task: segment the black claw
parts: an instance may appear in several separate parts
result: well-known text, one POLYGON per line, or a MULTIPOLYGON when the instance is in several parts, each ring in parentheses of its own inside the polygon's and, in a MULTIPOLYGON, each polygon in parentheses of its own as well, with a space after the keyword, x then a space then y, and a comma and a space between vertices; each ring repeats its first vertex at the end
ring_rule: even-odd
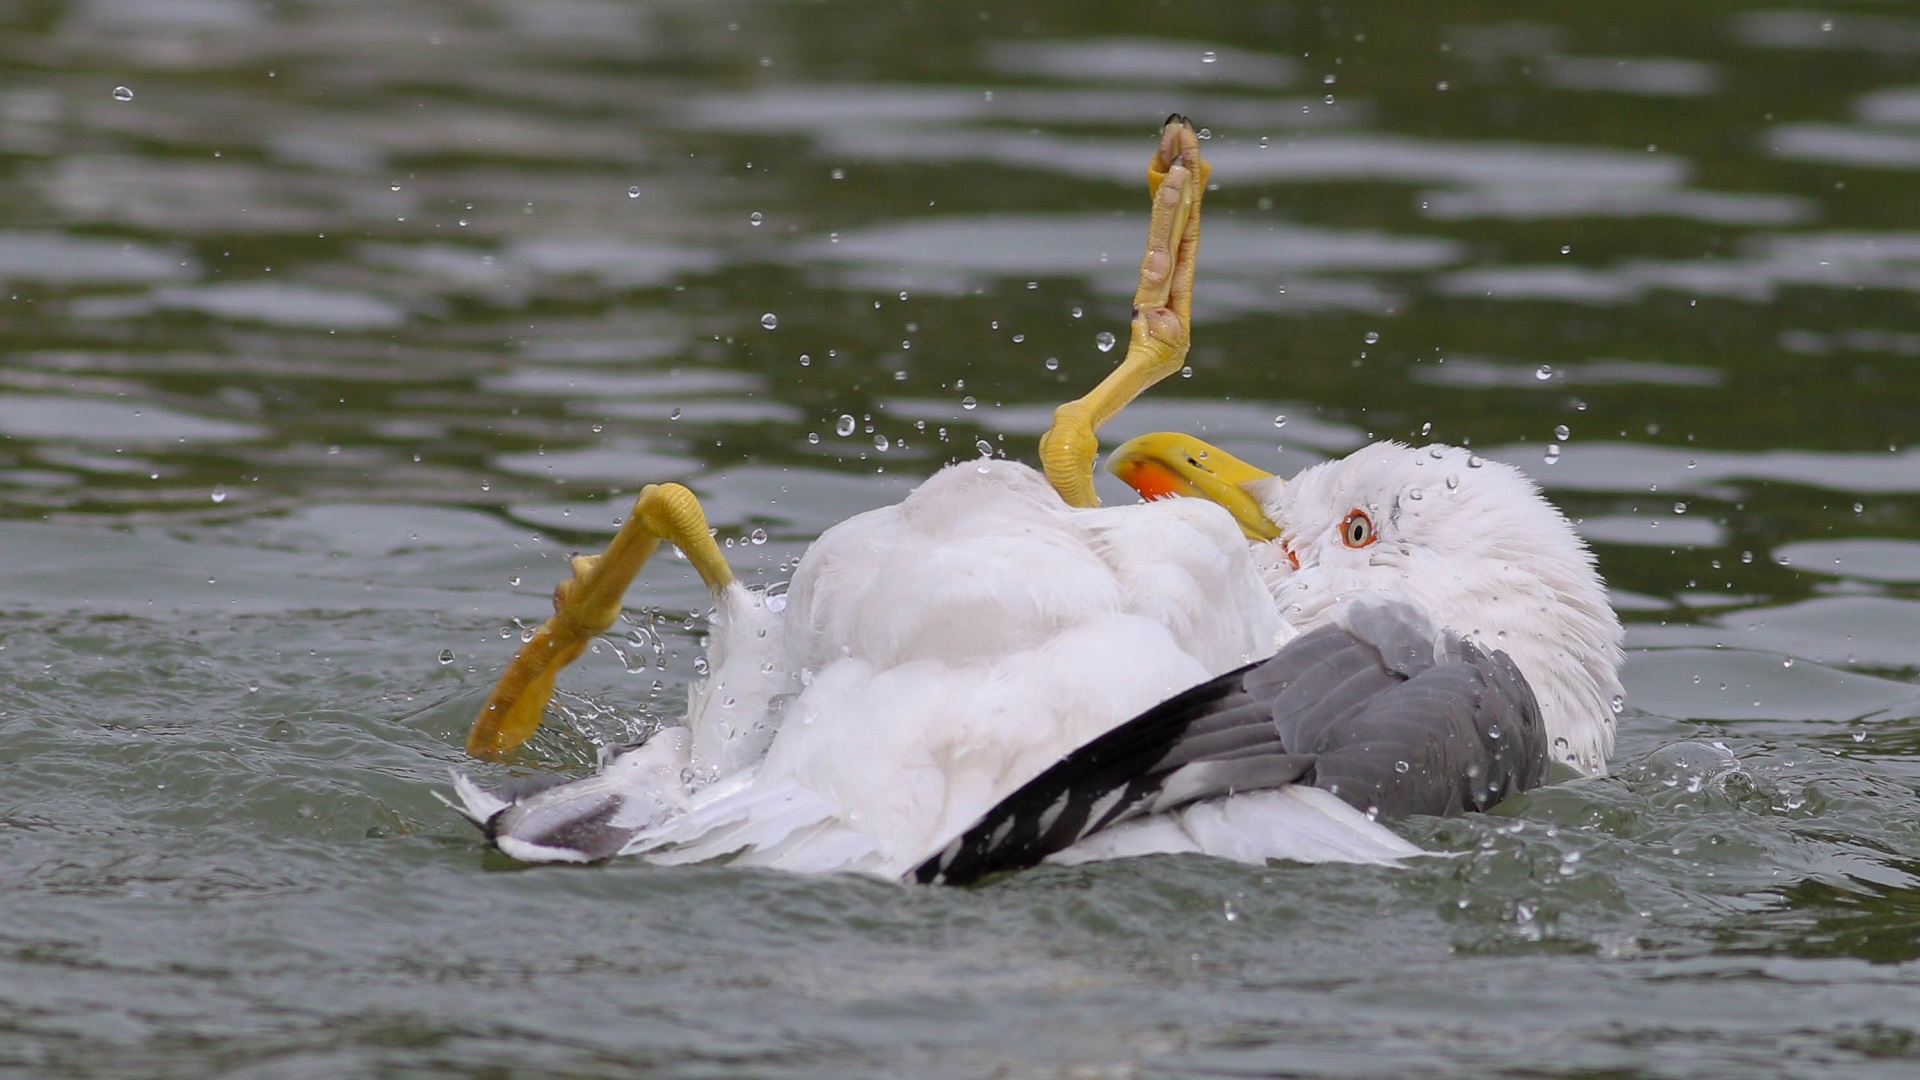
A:
POLYGON ((1163 127, 1177 123, 1191 127, 1191 121, 1183 115, 1178 113, 1173 113, 1163 122, 1163 127))

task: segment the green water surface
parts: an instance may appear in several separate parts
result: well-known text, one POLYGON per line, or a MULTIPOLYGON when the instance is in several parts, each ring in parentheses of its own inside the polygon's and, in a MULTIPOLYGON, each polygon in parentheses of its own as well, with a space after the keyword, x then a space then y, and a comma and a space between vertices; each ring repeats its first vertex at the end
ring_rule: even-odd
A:
POLYGON ((25 1077, 1910 1077, 1920 1065, 1920 11, 1913 4, 1582 3, 619 3, 612 0, 27 0, 0 8, 0 1073, 25 1077), (1580 522, 1629 624, 1628 704, 1611 775, 1537 791, 1488 816, 1398 826, 1444 856, 1393 869, 1156 860, 1030 872, 967 891, 718 868, 517 868, 432 797, 457 767, 483 780, 568 769, 679 714, 695 670, 703 592, 685 563, 663 558, 634 591, 629 619, 566 677, 559 719, 508 764, 466 762, 465 726, 575 550, 597 548, 643 482, 680 478, 701 494, 743 578, 773 584, 819 531, 980 450, 1027 459, 1054 403, 1084 391, 1117 360, 1146 214, 1142 171, 1161 117, 1178 110, 1204 123, 1218 190, 1209 194, 1191 371, 1153 391, 1112 432, 1186 428, 1284 473, 1379 438, 1458 442, 1525 468, 1580 522))

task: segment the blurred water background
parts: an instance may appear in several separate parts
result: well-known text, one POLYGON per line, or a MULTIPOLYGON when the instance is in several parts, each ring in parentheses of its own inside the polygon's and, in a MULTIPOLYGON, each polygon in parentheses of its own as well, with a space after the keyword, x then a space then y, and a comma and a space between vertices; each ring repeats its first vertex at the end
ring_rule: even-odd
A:
MULTIPOLYGON (((0 1072, 37 1077, 1909 1076, 1920 1057, 1920 15, 1910 4, 1604 3, 617 3, 610 0, 15 0, 0 9, 0 1072), (981 449, 1027 459, 1054 403, 1087 389, 1117 358, 1146 214, 1142 170, 1160 119, 1176 109, 1206 125, 1218 190, 1209 196, 1191 367, 1124 416, 1112 436, 1179 427, 1285 472, 1378 438, 1460 442, 1528 469, 1581 524, 1629 622, 1628 703, 1612 776, 1538 791, 1485 818, 1407 822, 1408 837, 1455 855, 1396 870, 1159 860, 1027 873, 970 892, 635 864, 517 872, 436 800, 471 715, 574 552, 599 546, 642 482, 681 478, 700 493, 747 580, 775 584, 820 530, 981 449)), ((585 767, 595 748, 676 717, 693 674, 703 594, 683 561, 644 575, 629 620, 566 678, 562 720, 485 778, 585 767)))

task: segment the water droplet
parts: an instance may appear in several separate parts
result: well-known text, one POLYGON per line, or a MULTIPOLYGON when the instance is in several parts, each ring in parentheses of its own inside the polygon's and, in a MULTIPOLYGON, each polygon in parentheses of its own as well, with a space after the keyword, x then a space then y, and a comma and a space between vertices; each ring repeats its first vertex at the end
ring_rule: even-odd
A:
POLYGON ((1470 455, 1467 461, 1468 468, 1481 468, 1484 464, 1484 460, 1477 455, 1470 455))
POLYGON ((883 434, 875 434, 873 442, 876 450, 882 452, 887 451, 891 445, 890 440, 883 434))
POLYGON ((1283 428, 1287 422, 1287 417, 1283 414, 1274 416, 1273 425, 1277 428, 1283 428))
POLYGON ((856 420, 849 414, 842 414, 837 421, 835 430, 837 435, 841 437, 847 437, 854 433, 856 426, 856 420))
POLYGON ((641 193, 641 188, 636 185, 630 186, 627 190, 627 194, 630 199, 637 199, 641 193))
POLYGON ((846 174, 843 168, 836 167, 830 170, 830 179, 837 181, 844 179, 846 174))
POLYGON ((760 325, 765 329, 770 331, 776 329, 778 325, 778 318, 775 313, 769 312, 764 314, 760 318, 760 325))
POLYGON ((1371 345, 1379 342, 1380 338, 1380 333, 1373 331, 1369 331, 1364 334, 1363 339, 1364 343, 1371 345))
POLYGON ((965 410, 972 410, 976 408, 978 403, 975 397, 968 395, 961 400, 961 407, 965 410))
POLYGON ((1203 140, 1210 140, 1213 134, 1209 128, 1201 127, 1196 134, 1198 139, 1203 140))
POLYGON ((1609 705, 1612 712, 1617 715, 1621 714, 1624 710, 1625 699, 1623 695, 1619 694, 1614 694, 1610 700, 1609 705))
POLYGON ((1535 371, 1535 378, 1540 381, 1545 381, 1549 380, 1553 377, 1554 373, 1550 365, 1542 364, 1535 371))
POLYGON ((1864 504, 1860 502, 1856 502, 1852 504, 1852 512, 1857 515, 1864 513, 1864 504))
POLYGON ((455 660, 456 656, 453 650, 449 649, 444 649, 437 655, 438 663, 442 665, 450 665, 455 660))
POLYGON ((756 546, 764 545, 768 540, 768 533, 762 528, 755 528, 749 534, 748 539, 750 544, 756 546))
POLYGON ((1083 308, 1076 306, 1070 309, 1070 317, 1077 320, 1083 317, 1084 313, 1083 308))
POLYGON ((807 436, 807 440, 809 444, 816 445, 820 442, 820 436, 818 432, 809 432, 807 436))
POLYGON ((1782 666, 1785 668, 1791 668, 1794 664, 1794 658, 1790 656, 1783 658, 1782 666))
POLYGON ((1108 331, 1101 331, 1096 335, 1095 342, 1097 348, 1103 353, 1109 352, 1115 347, 1116 341, 1115 335, 1108 331))
POLYGON ((1264 149, 1269 147, 1270 143, 1270 138, 1267 136, 1261 136, 1257 141, 1258 148, 1264 149))
POLYGON ((521 576, 517 574, 508 577, 508 584, 511 586, 517 586, 521 584, 522 580, 521 576))
POLYGON ((1555 426, 1553 433, 1556 439, 1563 442, 1570 438, 1570 428, 1565 424, 1555 426))
POLYGON ((990 457, 993 453, 993 449, 992 444, 985 439, 977 439, 975 447, 979 454, 984 457, 990 457))
POLYGON ((1216 52, 1212 50, 1205 50, 1200 57, 1203 64, 1212 64, 1217 62, 1218 57, 1216 52))
POLYGON ((1060 365, 1060 360, 1056 357, 1048 357, 1044 362, 1044 367, 1049 371, 1057 371, 1060 365))
POLYGON ((1686 513, 1688 509, 1688 504, 1684 502, 1676 502, 1673 507, 1673 512, 1677 515, 1682 515, 1686 513))
POLYGON ((703 676, 709 673, 710 666, 706 657, 702 656, 694 658, 693 666, 695 673, 703 676))
POLYGON ((749 214, 749 222, 752 227, 758 227, 764 222, 764 215, 760 212, 756 211, 749 214))
POLYGON ((1545 463, 1549 465, 1557 464, 1559 458, 1561 453, 1561 448, 1556 444, 1551 444, 1546 447, 1544 459, 1545 463))
POLYGON ((668 416, 669 421, 676 421, 682 416, 682 409, 679 407, 675 407, 670 412, 668 416))
POLYGON ((1449 491, 1455 491, 1459 488, 1460 479, 1457 474, 1449 474, 1446 478, 1445 484, 1449 491))
POLYGON ((216 504, 223 503, 227 497, 227 490, 223 484, 216 484, 212 490, 210 496, 212 502, 216 504))
POLYGON ((1559 250, 1562 255, 1569 255, 1571 251, 1571 245, 1562 245, 1559 250))
POLYGON ((1193 377, 1193 368, 1189 365, 1182 367, 1180 373, 1180 377, 1184 379, 1189 379, 1193 377))
POLYGON ((1399 760, 1394 763, 1394 769, 1396 773, 1405 774, 1410 771, 1410 763, 1404 760, 1399 760))
POLYGON ((117 101, 124 102, 131 101, 134 97, 134 92, 128 87, 124 85, 118 85, 112 89, 112 97, 117 101))
MULTIPOLYGON (((1432 430, 1432 422, 1424 422, 1419 430, 1420 437, 1426 437, 1430 435, 1432 430)), ((1438 459, 1443 455, 1438 447, 1435 447, 1430 454, 1433 458, 1438 459)))

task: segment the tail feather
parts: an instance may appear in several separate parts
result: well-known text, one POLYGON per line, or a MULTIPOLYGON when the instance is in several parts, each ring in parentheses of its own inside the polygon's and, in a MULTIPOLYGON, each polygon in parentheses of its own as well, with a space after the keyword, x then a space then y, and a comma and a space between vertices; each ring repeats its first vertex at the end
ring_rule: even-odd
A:
POLYGON ((618 854, 637 834, 669 818, 685 806, 687 796, 681 774, 687 763, 686 730, 672 727, 634 748, 615 752, 597 772, 575 779, 523 781, 489 793, 462 774, 453 779, 458 802, 442 799, 481 828, 490 842, 504 854, 529 862, 595 862, 618 854))
POLYGON ((797 834, 833 818, 833 807, 818 795, 792 784, 759 784, 757 770, 749 770, 700 790, 680 814, 631 838, 623 853, 643 855, 653 862, 676 864, 703 862, 758 851, 773 851, 795 840, 797 834))

